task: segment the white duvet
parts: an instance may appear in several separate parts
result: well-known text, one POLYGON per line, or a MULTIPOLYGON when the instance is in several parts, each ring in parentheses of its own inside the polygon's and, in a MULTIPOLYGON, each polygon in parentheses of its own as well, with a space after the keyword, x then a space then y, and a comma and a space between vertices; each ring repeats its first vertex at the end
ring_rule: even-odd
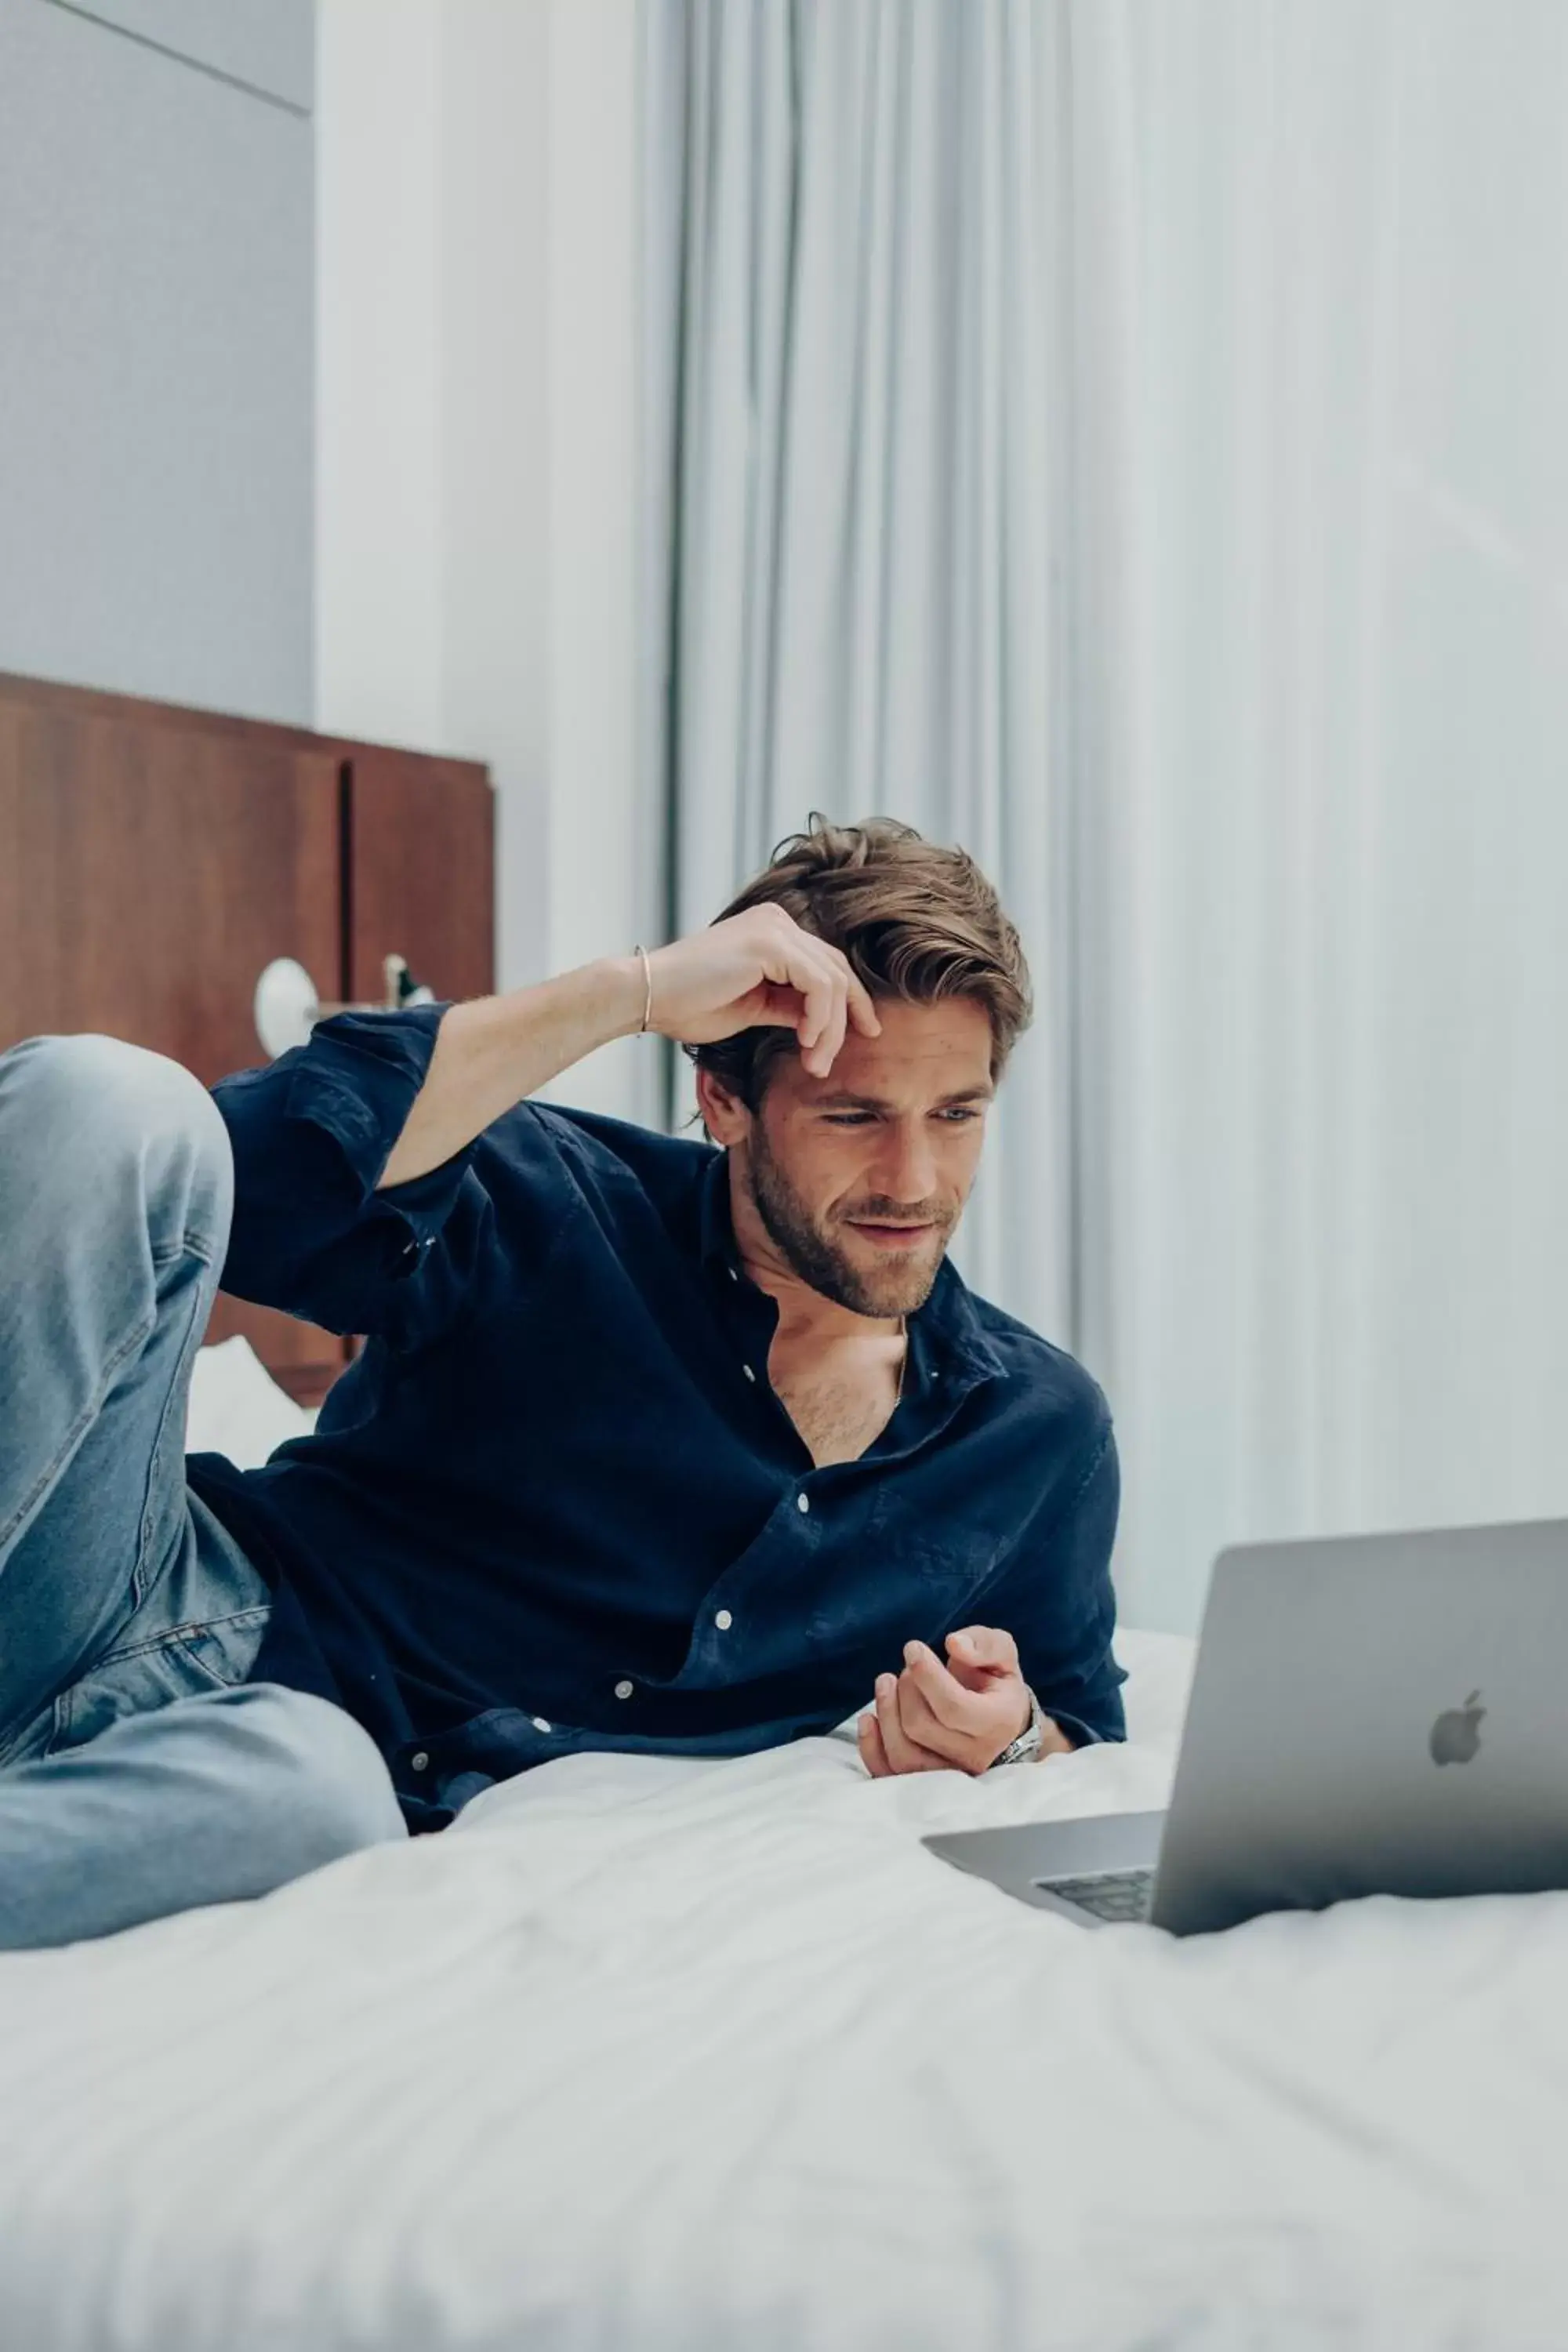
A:
POLYGON ((868 1782, 847 1744, 823 1739, 739 1762, 566 1759, 492 1791, 447 1835, 350 1860, 259 1905, 198 1914, 65 1953, 0 1958, 0 2344, 5 2352, 251 2352, 251 2347, 490 2347, 504 2352, 1030 2352, 1030 2348, 1568 2347, 1568 1898, 1356 1906, 1180 1945, 1144 1927, 1088 1933, 950 1870, 919 1846, 923 1829, 1163 1801, 1187 1645, 1132 1635, 1134 1742, 991 1776, 868 1782))

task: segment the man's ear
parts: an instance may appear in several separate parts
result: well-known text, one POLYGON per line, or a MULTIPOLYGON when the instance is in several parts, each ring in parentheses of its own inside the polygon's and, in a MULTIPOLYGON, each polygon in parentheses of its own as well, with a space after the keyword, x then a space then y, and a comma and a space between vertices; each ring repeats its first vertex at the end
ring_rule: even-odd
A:
POLYGON ((699 1109, 712 1142, 723 1149, 745 1140, 750 1131, 752 1115, 742 1101, 710 1071, 700 1066, 696 1073, 695 1086, 699 1109))

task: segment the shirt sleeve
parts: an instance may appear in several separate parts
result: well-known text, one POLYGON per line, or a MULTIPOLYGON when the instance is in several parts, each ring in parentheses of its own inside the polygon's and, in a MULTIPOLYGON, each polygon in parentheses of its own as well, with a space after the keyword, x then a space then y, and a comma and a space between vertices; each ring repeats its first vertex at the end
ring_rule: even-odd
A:
POLYGON ((264 1066, 226 1078, 213 1091, 233 1148, 237 1197, 223 1286, 239 1297, 300 1316, 337 1332, 372 1334, 397 1340, 420 1336, 444 1320, 465 1286, 465 1252, 438 1246, 451 1224, 467 1189, 475 1187, 470 1148, 414 1181, 381 1192, 376 1188, 427 1072, 445 1004, 389 1013, 345 1013, 318 1025, 308 1043, 264 1066))
POLYGON ((1011 1632, 1018 1647, 1022 1673, 1044 1712, 1078 1745, 1126 1738, 1121 1686, 1126 1678, 1112 1652, 1117 1611, 1110 1570, 1120 1504, 1119 1461, 1110 1418, 1103 1413, 1063 1507, 1055 1497, 1049 1517, 1037 1528, 1030 1527, 984 1599, 985 1621, 1011 1632))

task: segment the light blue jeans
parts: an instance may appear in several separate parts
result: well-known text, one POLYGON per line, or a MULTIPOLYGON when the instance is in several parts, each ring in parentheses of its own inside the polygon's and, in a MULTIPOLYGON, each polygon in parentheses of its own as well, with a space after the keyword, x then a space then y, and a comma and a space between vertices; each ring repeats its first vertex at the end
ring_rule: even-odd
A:
POLYGON ((0 1949, 63 1945, 190 1907, 257 1896, 353 1849, 405 1834, 388 1774, 371 1739, 345 1713, 320 1699, 266 1684, 246 1685, 268 1615, 268 1590, 254 1565, 184 1483, 184 1431, 191 1370, 224 1260, 233 1195, 227 1133, 211 1099, 190 1074, 160 1056, 99 1036, 35 1039, 0 1056, 0 1949))

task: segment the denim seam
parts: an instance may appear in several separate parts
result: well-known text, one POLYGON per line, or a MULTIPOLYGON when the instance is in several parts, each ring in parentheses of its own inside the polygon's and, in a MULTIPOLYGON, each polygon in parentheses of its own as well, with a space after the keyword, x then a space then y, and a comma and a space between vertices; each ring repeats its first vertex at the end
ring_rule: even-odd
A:
MULTIPOLYGON (((141 1606, 150 1589, 146 1581, 147 1552, 152 1532, 151 1511, 175 1397, 188 1400, 188 1377, 200 1342, 201 1331, 193 1307, 188 1330, 167 1392, 148 1462, 147 1479, 138 1519, 138 1531, 131 1580, 133 1611, 141 1606)), ((214 1255, 195 1245, 187 1232, 184 1247, 168 1264, 182 1264, 191 1260, 205 1272, 211 1272, 214 1255)), ((203 1281, 198 1274, 193 1285, 194 1303, 199 1304, 203 1281)))
POLYGON ((0 1739, 0 1776, 17 1763, 33 1760, 33 1756, 22 1752, 31 1747, 36 1755, 47 1754, 58 1730, 58 1699, 50 1701, 26 1719, 12 1727, 7 1734, 0 1739), (36 1734, 47 1721, 48 1727, 41 1746, 28 1737, 36 1734))
POLYGON ((195 1235, 187 1230, 180 1242, 161 1247, 150 1244, 149 1256, 154 1272, 163 1272, 188 1258, 193 1258, 210 1268, 217 1255, 216 1240, 205 1234, 195 1235))
POLYGON ((265 1620, 270 1615, 270 1604, 263 1604, 217 1619, 187 1622, 141 1643, 106 1654, 58 1694, 51 1705, 49 1731, 43 1753, 48 1757, 79 1744, 70 1738, 79 1695, 110 1669, 176 1652, 216 1690, 233 1690, 245 1683, 245 1672, 235 1678, 220 1673, 203 1657, 198 1645, 205 1635, 265 1620))
POLYGON ((43 1496, 50 1489, 100 1412, 120 1370, 139 1348, 144 1347, 154 1327, 152 1319, 143 1326, 135 1328, 104 1366, 99 1387, 33 1486, 24 1496, 9 1521, 0 1527, 0 1548, 7 1545, 43 1496))
POLYGON ((137 1643, 110 1651, 92 1663, 80 1679, 89 1679, 106 1668, 140 1658, 176 1643, 185 1644, 194 1637, 267 1620, 270 1613, 271 1602, 265 1602, 215 1618, 184 1622, 137 1643))

